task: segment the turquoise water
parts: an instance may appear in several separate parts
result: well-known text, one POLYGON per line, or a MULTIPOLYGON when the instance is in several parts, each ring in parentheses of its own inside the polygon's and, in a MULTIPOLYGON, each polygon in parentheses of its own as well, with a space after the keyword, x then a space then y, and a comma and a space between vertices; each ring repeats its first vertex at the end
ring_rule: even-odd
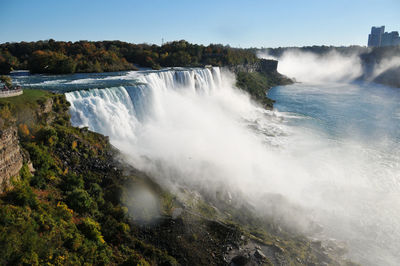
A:
POLYGON ((274 108, 282 112, 290 112, 300 115, 303 119, 295 119, 291 120, 291 124, 316 130, 330 138, 340 139, 343 138, 356 138, 368 142, 376 142, 382 139, 388 140, 394 144, 399 144, 400 140, 400 89, 387 87, 374 84, 358 84, 331 84, 317 85, 298 84, 272 88, 267 96, 277 101, 274 108))
POLYGON ((400 209, 399 205, 400 199, 400 89, 371 84, 299 84, 277 87, 270 90, 268 96, 276 101, 275 109, 287 114, 286 123, 293 127, 299 135, 293 145, 298 147, 298 160, 310 163, 308 169, 314 170, 315 185, 304 192, 310 195, 319 195, 310 197, 312 202, 306 205, 324 210, 319 220, 325 227, 327 236, 346 241, 352 259, 366 265, 400 265, 400 209))

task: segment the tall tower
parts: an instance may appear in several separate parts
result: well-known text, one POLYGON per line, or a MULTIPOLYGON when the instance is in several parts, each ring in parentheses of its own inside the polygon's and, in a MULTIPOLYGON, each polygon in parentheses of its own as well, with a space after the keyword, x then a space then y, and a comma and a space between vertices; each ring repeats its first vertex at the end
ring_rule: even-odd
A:
POLYGON ((382 27, 372 27, 371 30, 371 34, 369 34, 368 39, 368 47, 380 47, 381 45, 382 39, 382 35, 383 35, 385 30, 385 26, 380 26, 382 27))

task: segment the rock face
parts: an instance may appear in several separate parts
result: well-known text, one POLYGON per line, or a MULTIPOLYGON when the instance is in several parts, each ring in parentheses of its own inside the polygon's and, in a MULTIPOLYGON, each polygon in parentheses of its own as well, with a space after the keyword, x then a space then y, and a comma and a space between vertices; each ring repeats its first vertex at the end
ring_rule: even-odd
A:
POLYGON ((23 164, 23 159, 18 140, 16 127, 9 127, 0 131, 0 193, 3 192, 6 187, 10 186, 10 181, 11 177, 17 176, 23 164))
POLYGON ((377 83, 393 87, 400 88, 400 66, 398 67, 394 67, 387 70, 382 73, 376 77, 373 81, 377 83))
POLYGON ((49 98, 41 104, 41 108, 38 111, 38 115, 40 116, 44 114, 49 113, 52 111, 53 105, 53 99, 51 98, 49 98))
POLYGON ((261 59, 256 63, 230 66, 226 67, 231 71, 237 74, 239 72, 245 72, 249 73, 254 72, 268 73, 275 72, 277 71, 278 61, 274 60, 261 59))
POLYGON ((362 74, 358 80, 369 82, 372 82, 388 86, 400 88, 400 66, 396 58, 400 52, 400 46, 390 46, 386 47, 377 47, 369 50, 360 55, 361 63, 363 70, 362 74), (378 76, 375 76, 376 72, 380 72, 378 76), (382 73, 382 69, 385 69, 382 73))

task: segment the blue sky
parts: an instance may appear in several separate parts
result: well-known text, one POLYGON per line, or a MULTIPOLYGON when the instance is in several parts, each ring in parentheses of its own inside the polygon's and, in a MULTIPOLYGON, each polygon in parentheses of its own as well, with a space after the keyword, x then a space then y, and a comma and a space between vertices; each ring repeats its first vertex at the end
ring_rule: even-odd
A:
POLYGON ((0 43, 8 42, 31 41, 50 39, 69 41, 86 40, 119 40, 136 43, 152 43, 161 44, 162 37, 165 41, 185 39, 190 42, 202 44, 217 43, 227 44, 237 47, 269 47, 315 45, 366 45, 370 27, 374 25, 385 25, 387 31, 400 30, 400 0, 257 0, 240 1, 236 0, 163 0, 123 0, 99 0, 95 1, 79 0, 0 0, 0 43))

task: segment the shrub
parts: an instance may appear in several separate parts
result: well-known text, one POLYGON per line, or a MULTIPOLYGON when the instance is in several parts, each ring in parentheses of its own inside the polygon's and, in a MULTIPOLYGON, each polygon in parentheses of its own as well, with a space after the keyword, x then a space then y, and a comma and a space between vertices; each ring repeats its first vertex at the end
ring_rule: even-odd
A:
POLYGON ((58 138, 57 133, 55 129, 51 127, 46 127, 41 129, 37 132, 36 137, 37 141, 41 141, 41 142, 50 146, 53 146, 58 140, 58 138))
POLYGON ((40 169, 36 171, 34 176, 32 177, 29 184, 36 188, 45 189, 48 185, 50 181, 58 180, 57 179, 55 173, 51 170, 44 168, 40 168, 40 169))
POLYGON ((21 124, 20 123, 18 127, 19 131, 19 135, 23 137, 25 137, 29 136, 30 132, 28 126, 26 124, 22 123, 21 124))
POLYGON ((0 76, 0 81, 4 83, 5 83, 6 86, 10 88, 11 86, 12 88, 12 81, 10 77, 5 75, 1 75, 3 76, 0 76))
POLYGON ((132 253, 128 258, 122 265, 123 266, 135 265, 140 266, 150 266, 150 264, 143 258, 138 254, 134 252, 132 252, 132 253))
POLYGON ((32 208, 37 208, 39 204, 38 200, 36 196, 30 187, 30 186, 22 182, 19 182, 12 190, 7 193, 6 198, 8 201, 14 204, 21 206, 29 206, 32 208))
POLYGON ((84 180, 83 180, 82 176, 78 175, 80 176, 70 173, 66 175, 65 175, 62 180, 63 180, 61 184, 61 189, 64 191, 72 191, 75 189, 82 189, 84 184, 84 180))
POLYGON ((101 234, 100 230, 100 226, 97 222, 92 219, 88 217, 88 218, 83 219, 82 222, 78 227, 81 232, 89 239, 96 242, 104 244, 105 242, 102 235, 101 234))
POLYGON ((32 175, 29 170, 29 168, 27 164, 24 164, 22 168, 20 170, 20 174, 21 180, 22 180, 29 183, 32 177, 32 175))
POLYGON ((72 191, 67 193, 67 204, 75 211, 82 213, 92 213, 96 210, 96 206, 87 191, 86 190, 77 188, 72 191))
POLYGON ((28 151, 30 155, 32 161, 35 168, 38 169, 38 168, 46 170, 50 169, 51 167, 55 167, 54 159, 52 157, 49 153, 47 148, 41 145, 37 145, 36 143, 30 143, 25 146, 25 147, 28 151))
POLYGON ((99 184, 95 183, 93 183, 90 188, 90 194, 95 201, 96 201, 98 205, 103 205, 105 201, 104 200, 103 195, 103 191, 99 184))
POLYGON ((0 112, 0 118, 5 119, 3 120, 8 120, 13 117, 12 113, 11 113, 9 104, 4 104, 6 105, 1 105, 0 112))

